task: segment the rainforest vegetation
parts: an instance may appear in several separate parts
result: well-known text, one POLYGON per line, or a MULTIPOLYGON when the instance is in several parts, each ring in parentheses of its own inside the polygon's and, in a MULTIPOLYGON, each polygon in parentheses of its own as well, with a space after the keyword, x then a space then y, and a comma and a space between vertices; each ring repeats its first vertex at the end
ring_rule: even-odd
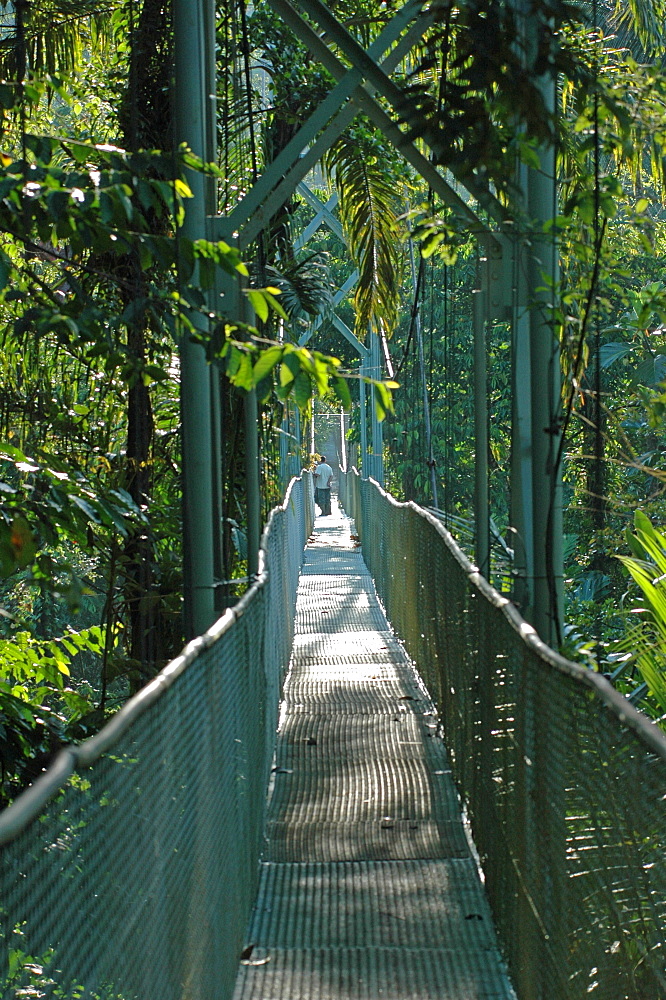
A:
MULTIPOLYGON (((366 117, 359 114, 338 138, 308 182, 324 203, 336 193, 343 238, 322 226, 303 247, 297 239, 315 211, 298 192, 286 201, 243 255, 224 242, 186 239, 180 228, 194 173, 215 178, 218 213, 224 217, 330 90, 333 81, 267 3, 218 2, 218 157, 206 164, 175 143, 173 125, 173 28, 170 5, 154 0, 1 0, 0 5, 0 461, 0 743, 2 804, 39 773, 61 742, 84 738, 179 651, 183 641, 178 340, 201 338, 219 379, 224 426, 222 551, 228 603, 241 594, 246 576, 243 395, 253 387, 259 392, 263 514, 279 500, 286 480, 280 445, 286 434, 293 468, 309 463, 307 429, 313 392, 329 410, 352 407, 350 445, 359 440, 354 351, 332 322, 334 293, 356 267, 359 281, 336 313, 361 342, 370 328, 380 335, 393 365, 371 389, 383 418, 387 486, 396 496, 436 507, 465 545, 473 510, 471 295, 476 285, 477 242, 366 117), (198 333, 216 268, 238 283, 255 316, 215 314, 210 337, 198 333), (299 342, 316 321, 309 345, 299 342)), ((561 254, 560 282, 551 298, 562 350, 565 435, 566 652, 611 675, 627 694, 645 682, 641 706, 656 719, 666 715, 666 613, 663 462, 666 409, 666 278, 664 13, 658 3, 580 5, 548 0, 535 4, 540 42, 527 62, 521 50, 514 7, 488 0, 435 4, 433 22, 401 73, 409 134, 473 191, 480 175, 503 206, 516 199, 516 165, 538 166, 542 144, 556 145, 561 198, 552 233, 561 254), (537 82, 545 73, 560 81, 556 113, 545 108, 537 82)), ((495 323, 489 333, 491 505, 498 537, 507 537, 511 342, 506 324, 495 323)), ((367 47, 387 23, 394 5, 365 0, 360 5, 330 4, 355 38, 367 47)), ((499 553, 496 582, 510 571, 510 540, 499 553)))

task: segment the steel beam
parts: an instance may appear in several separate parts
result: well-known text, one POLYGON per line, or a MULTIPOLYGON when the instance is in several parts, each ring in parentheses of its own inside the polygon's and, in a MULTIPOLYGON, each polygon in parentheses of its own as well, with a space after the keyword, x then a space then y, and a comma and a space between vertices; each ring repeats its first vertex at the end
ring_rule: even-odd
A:
MULTIPOLYGON (((414 329, 417 345, 425 430, 426 434, 426 448, 433 507, 438 508, 437 478, 433 455, 430 404, 428 389, 425 373, 425 364, 419 304, 417 301, 414 319, 414 329)), ((417 276, 413 241, 410 233, 409 244, 410 265, 413 289, 417 289, 417 276)))
POLYGON ((338 197, 335 191, 325 204, 314 193, 305 182, 300 182, 297 187, 298 192, 318 214, 317 218, 307 227, 303 234, 308 233, 308 237, 303 239, 303 245, 308 241, 316 230, 309 231, 316 221, 318 229, 323 222, 342 241, 346 243, 341 223, 332 212, 338 203, 338 197))
MULTIPOLYGON (((369 470, 372 476, 380 485, 384 485, 383 442, 383 424, 378 418, 375 403, 373 386, 371 415, 372 449, 371 463, 369 463, 369 470)), ((380 381, 382 376, 381 353, 380 339, 376 331, 370 330, 368 335, 369 343, 370 377, 376 381, 380 381)))
MULTIPOLYGON (((269 165, 247 194, 228 217, 215 219, 219 238, 228 241, 237 233, 242 246, 249 245, 309 171, 358 113, 346 102, 363 78, 360 70, 354 68, 347 71, 344 78, 335 86, 287 145, 269 165)), ((375 40, 366 54, 369 58, 378 60, 387 49, 391 49, 383 64, 388 71, 395 68, 414 43, 413 39, 400 40, 400 35, 422 6, 420 0, 410 0, 394 17, 375 40)))
POLYGON ((360 419, 360 437, 361 459, 361 472, 363 478, 368 478, 368 453, 367 430, 367 413, 366 390, 366 384, 364 380, 366 373, 365 359, 361 359, 359 367, 359 397, 360 419))
POLYGON ((340 409, 340 439, 341 443, 340 452, 340 465, 344 473, 348 471, 347 459, 346 436, 345 415, 345 411, 342 406, 340 409))
MULTIPOLYGON (((340 317, 334 312, 330 317, 330 321, 356 351, 361 358, 365 358, 367 354, 367 348, 357 339, 353 333, 340 317)), ((299 346, 305 346, 309 341, 320 324, 318 323, 310 328, 299 340, 299 346)))
MULTIPOLYGON (((186 331, 179 337, 183 483, 184 593, 185 631, 188 640, 205 631, 215 619, 214 583, 214 488, 211 458, 213 448, 211 378, 203 347, 193 342, 186 331)), ((207 29, 211 16, 209 0, 176 0, 174 8, 175 66, 175 97, 174 118, 176 143, 186 142, 193 152, 205 160, 209 152, 208 107, 208 56, 207 29)), ((206 184, 203 174, 190 172, 187 177, 194 197, 186 201, 183 234, 188 240, 207 237, 206 184)))
MULTIPOLYGON (((337 205, 337 195, 334 195, 325 206, 304 182, 298 185, 299 191, 321 218, 321 222, 326 224, 342 241, 346 243, 342 226, 329 209, 329 205, 334 200, 337 205)), ((357 352, 361 358, 366 358, 367 348, 359 341, 348 327, 334 312, 331 317, 331 321, 357 352)), ((355 270, 333 296, 333 307, 337 306, 357 282, 359 274, 358 270, 355 270)), ((299 338, 299 346, 305 346, 322 323, 322 317, 318 316, 307 332, 299 338)))
MULTIPOLYGON (((298 4, 320 27, 335 43, 355 67, 360 67, 365 78, 381 96, 389 102, 397 115, 405 121, 404 110, 408 102, 405 92, 388 77, 385 66, 380 66, 374 60, 370 50, 366 51, 337 19, 321 0, 297 0, 298 4)), ((505 222, 510 218, 507 210, 491 191, 466 174, 457 179, 498 222, 505 222)), ((437 133, 431 131, 424 139, 434 152, 438 150, 437 133)), ((271 0, 274 6, 282 12, 282 8, 289 5, 287 0, 271 0)), ((418 109, 414 108, 415 116, 420 117, 418 109)), ((455 177, 455 169, 451 169, 455 177)))
POLYGON ((289 460, 289 446, 292 436, 290 432, 289 407, 289 403, 286 401, 283 408, 283 415, 280 428, 279 439, 279 457, 280 479, 284 490, 291 479, 291 468, 289 460))
MULTIPOLYGON (((351 96, 351 101, 373 121, 386 137, 439 196, 455 213, 471 232, 489 234, 490 230, 457 193, 432 163, 421 153, 410 139, 388 115, 372 95, 372 90, 366 86, 358 86, 351 96)), ((273 5, 311 51, 336 79, 341 80, 348 73, 347 68, 328 47, 307 22, 291 5, 287 0, 272 0, 273 5)), ((412 35, 422 34, 430 21, 431 15, 426 12, 405 37, 404 42, 412 35)))
POLYGON ((561 432, 561 372, 559 344, 553 328, 552 299, 555 293, 558 275, 558 257, 554 236, 544 234, 542 224, 554 216, 555 174, 555 155, 553 149, 541 151, 541 171, 531 170, 528 185, 528 210, 535 230, 529 260, 529 286, 534 300, 530 312, 530 352, 532 399, 532 505, 534 564, 534 606, 533 623, 540 637, 549 645, 557 647, 562 637, 564 579, 562 549, 562 481, 559 461, 561 432))
MULTIPOLYGON (((490 524, 488 470, 488 420, 486 335, 487 301, 486 280, 481 276, 480 287, 473 292, 474 389, 475 465, 475 561, 480 572, 488 579, 490 574, 490 524)), ((481 260, 481 271, 487 264, 486 260, 481 260)))
POLYGON ((259 465, 258 428, 258 407, 256 389, 245 392, 244 401, 245 471, 246 480, 247 556, 247 569, 250 582, 258 575, 259 549, 261 530, 261 499, 259 465))
MULTIPOLYGON (((510 544, 513 550, 513 576, 512 597, 527 621, 532 621, 534 602, 533 586, 534 574, 534 551, 532 505, 532 398, 530 336, 530 317, 527 302, 525 263, 525 249, 518 238, 513 240, 512 256, 513 271, 512 336, 512 418, 510 523, 512 534, 510 544)), ((523 168, 520 179, 522 189, 527 190, 527 170, 523 168)))
MULTIPOLYGON (((337 195, 335 192, 328 200, 325 206, 322 206, 315 217, 307 226, 294 242, 294 250, 297 251, 303 248, 322 225, 326 222, 329 215, 333 218, 331 210, 337 205, 337 195)), ((299 184, 298 189, 301 194, 302 187, 309 191, 306 184, 299 184)))
MULTIPOLYGON (((367 349, 355 336, 345 323, 333 311, 330 320, 362 358, 367 354, 367 349)), ((333 297, 333 307, 337 306, 342 299, 346 296, 358 279, 358 271, 354 271, 347 279, 341 288, 337 290, 333 297)), ((305 346, 310 340, 322 322, 322 317, 318 316, 311 326, 299 339, 299 346, 305 346)))
POLYGON ((367 349, 355 336, 346 324, 334 313, 331 317, 331 322, 363 359, 367 354, 367 349))

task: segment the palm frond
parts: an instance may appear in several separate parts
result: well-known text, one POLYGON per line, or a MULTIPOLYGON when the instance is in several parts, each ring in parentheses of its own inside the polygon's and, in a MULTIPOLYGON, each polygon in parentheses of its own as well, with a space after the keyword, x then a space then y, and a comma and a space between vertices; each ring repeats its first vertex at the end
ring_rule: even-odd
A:
POLYGON ((602 11, 606 13, 608 26, 618 29, 618 41, 627 46, 636 58, 643 60, 651 53, 664 53, 666 42, 666 32, 664 27, 666 18, 666 4, 661 0, 617 0, 613 10, 608 11, 602 4, 602 11))
POLYGON ((263 269, 263 280, 266 284, 276 286, 280 291, 280 303, 292 321, 310 320, 319 315, 326 315, 332 305, 332 282, 327 264, 320 255, 311 255, 302 260, 286 260, 275 266, 265 265, 263 269))
POLYGON ((666 535, 655 528, 645 514, 638 510, 635 515, 635 534, 627 539, 633 554, 629 556, 617 556, 640 589, 642 598, 647 605, 636 603, 632 609, 632 616, 636 619, 625 635, 616 645, 618 652, 630 654, 630 662, 635 664, 662 712, 666 712, 666 535), (640 558, 643 553, 648 558, 640 558))
POLYGON ((359 279, 354 299, 356 318, 356 335, 363 341, 369 326, 390 336, 397 323, 400 280, 400 250, 401 232, 397 214, 400 195, 387 161, 354 133, 347 132, 330 148, 325 160, 326 170, 333 180, 338 192, 340 216, 351 256, 359 272, 359 279))
POLYGON ((27 69, 39 76, 45 74, 70 74, 80 68, 86 51, 94 47, 102 50, 112 42, 114 18, 123 5, 117 0, 45 0, 25 6, 25 14, 22 24, 16 17, 14 3, 2 0, 0 7, 2 22, 2 37, 0 41, 0 78, 15 79, 27 69))

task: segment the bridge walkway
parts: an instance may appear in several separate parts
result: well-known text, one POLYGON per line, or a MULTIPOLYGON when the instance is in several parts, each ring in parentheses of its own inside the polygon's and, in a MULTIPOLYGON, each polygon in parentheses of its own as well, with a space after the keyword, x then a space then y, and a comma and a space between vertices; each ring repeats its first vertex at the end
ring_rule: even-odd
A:
POLYGON ((485 1000, 509 1000, 513 994, 499 955, 490 913, 466 835, 434 708, 411 663, 388 625, 349 521, 334 501, 332 517, 318 517, 306 553, 298 590, 295 641, 283 703, 269 799, 266 847, 261 864, 260 885, 233 1000, 485 1000))

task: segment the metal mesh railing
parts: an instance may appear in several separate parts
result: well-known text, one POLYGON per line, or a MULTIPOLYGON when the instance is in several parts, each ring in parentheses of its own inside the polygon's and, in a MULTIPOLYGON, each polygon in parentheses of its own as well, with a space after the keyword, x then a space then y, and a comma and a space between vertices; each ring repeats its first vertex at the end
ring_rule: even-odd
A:
POLYGON ((392 624, 406 645, 439 709, 454 774, 471 824, 500 938, 520 1000, 663 1000, 666 996, 666 737, 598 675, 569 662, 547 648, 511 606, 478 575, 439 522, 413 504, 398 504, 376 485, 350 473, 340 477, 341 502, 354 519, 365 557, 392 624))
POLYGON ((0 873, 0 982, 3 997, 55 997, 62 1000, 223 1000, 231 995, 248 916, 254 900, 267 785, 276 728, 280 686, 290 659, 296 591, 304 547, 314 520, 311 476, 291 482, 284 505, 273 512, 261 544, 263 556, 259 579, 244 598, 205 635, 194 641, 93 739, 61 753, 53 768, 0 817, 1 868, 0 873))

